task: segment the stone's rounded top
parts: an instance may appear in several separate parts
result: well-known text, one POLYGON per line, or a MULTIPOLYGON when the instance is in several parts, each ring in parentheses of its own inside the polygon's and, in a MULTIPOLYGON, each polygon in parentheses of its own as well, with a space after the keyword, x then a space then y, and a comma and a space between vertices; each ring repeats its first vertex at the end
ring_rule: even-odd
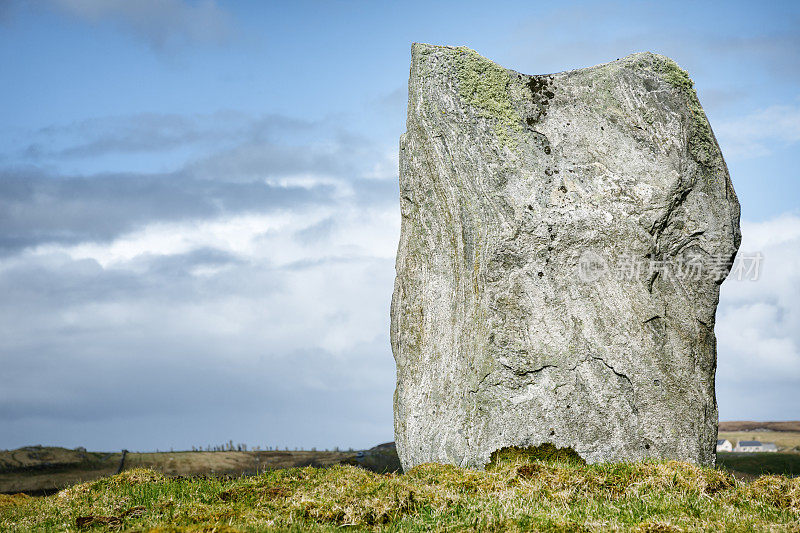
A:
MULTIPOLYGON (((669 57, 648 51, 631 54, 613 61, 588 67, 547 74, 526 74, 503 67, 468 47, 413 43, 411 74, 409 80, 409 101, 415 101, 415 95, 428 93, 425 99, 430 102, 437 101, 453 87, 457 87, 462 100, 473 107, 480 116, 494 120, 493 128, 504 149, 516 150, 523 141, 519 138, 526 128, 547 114, 547 108, 543 107, 534 112, 519 112, 525 105, 525 85, 533 92, 541 92, 545 84, 588 87, 606 109, 624 108, 618 88, 623 87, 641 96, 639 86, 662 94, 660 107, 669 107, 688 118, 691 156, 702 166, 711 167, 721 160, 716 140, 695 92, 694 85, 688 73, 669 57)), ((556 94, 551 86, 544 94, 556 94)))
MULTIPOLYGON (((530 76, 541 76, 565 74, 604 67, 611 65, 629 66, 635 68, 643 68, 649 70, 655 65, 664 65, 665 63, 676 68, 688 76, 677 64, 674 60, 667 56, 649 51, 636 52, 606 63, 553 73, 527 74, 530 76)), ((425 43, 414 42, 411 46, 412 58, 416 56, 423 56, 440 51, 445 52, 459 51, 473 54, 487 61, 495 63, 473 49, 466 46, 440 45, 425 43)))

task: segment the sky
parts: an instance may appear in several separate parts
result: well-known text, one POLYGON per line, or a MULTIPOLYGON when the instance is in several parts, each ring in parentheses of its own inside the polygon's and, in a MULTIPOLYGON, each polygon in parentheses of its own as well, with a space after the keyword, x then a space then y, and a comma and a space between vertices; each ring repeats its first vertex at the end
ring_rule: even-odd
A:
POLYGON ((718 358, 717 393, 721 420, 800 420, 800 4, 793 2, 429 2, 154 0, 3 0, 0 9, 0 449, 38 444, 106 450, 186 449, 231 441, 266 447, 364 448, 393 439, 392 410, 395 370, 389 343, 389 310, 400 225, 397 166, 398 138, 404 132, 411 42, 466 45, 502 65, 529 75, 591 66, 645 50, 668 55, 690 72, 727 162, 742 208, 742 252, 764 255, 759 279, 724 282, 717 317, 718 358))

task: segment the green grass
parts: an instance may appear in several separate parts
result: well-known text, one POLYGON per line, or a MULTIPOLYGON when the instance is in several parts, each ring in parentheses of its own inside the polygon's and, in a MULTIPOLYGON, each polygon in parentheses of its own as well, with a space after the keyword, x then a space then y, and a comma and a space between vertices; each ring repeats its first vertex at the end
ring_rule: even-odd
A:
POLYGON ((766 475, 751 483, 738 482, 727 472, 675 462, 585 465, 569 457, 546 461, 521 454, 503 454, 485 471, 466 470, 452 466, 429 464, 419 466, 404 474, 378 474, 347 465, 325 469, 307 468, 279 470, 237 479, 191 478, 171 479, 149 470, 140 469, 76 486, 45 498, 9 497, 0 498, 0 531, 75 531, 97 529, 176 531, 338 531, 343 530, 413 531, 477 530, 486 531, 568 531, 597 530, 649 531, 705 530, 709 531, 796 530, 800 527, 800 479, 766 475))
POLYGON ((771 474, 782 474, 792 476, 800 476, 800 454, 792 453, 744 453, 722 452, 717 454, 717 463, 721 468, 754 475, 771 474))

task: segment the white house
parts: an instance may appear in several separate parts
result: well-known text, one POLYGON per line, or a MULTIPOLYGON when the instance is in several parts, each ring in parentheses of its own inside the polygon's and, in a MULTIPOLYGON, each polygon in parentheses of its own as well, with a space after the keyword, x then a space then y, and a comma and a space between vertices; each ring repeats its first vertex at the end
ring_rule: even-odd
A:
POLYGON ((778 450, 776 444, 772 443, 762 443, 763 447, 762 451, 765 452, 777 452, 778 450))
POLYGON ((716 448, 716 452, 730 452, 733 450, 733 446, 731 442, 725 438, 721 440, 717 440, 716 448))
POLYGON ((763 443, 759 441, 739 441, 733 451, 738 452, 752 453, 753 452, 778 452, 777 446, 773 443, 763 443))
POLYGON ((759 441, 745 441, 739 440, 734 450, 734 451, 739 452, 758 452, 762 451, 762 443, 759 441))

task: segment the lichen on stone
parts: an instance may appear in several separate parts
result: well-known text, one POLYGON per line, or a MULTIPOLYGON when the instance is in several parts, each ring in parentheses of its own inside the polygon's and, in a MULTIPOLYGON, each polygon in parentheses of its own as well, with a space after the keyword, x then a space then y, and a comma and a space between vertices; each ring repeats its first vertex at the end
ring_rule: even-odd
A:
POLYGON ((517 144, 514 134, 523 132, 520 116, 514 107, 509 94, 510 77, 506 69, 483 57, 473 50, 466 47, 448 48, 452 54, 458 76, 459 86, 459 93, 462 100, 476 109, 481 116, 494 120, 493 130, 503 146, 514 148, 517 144))
POLYGON ((708 167, 713 160, 715 155, 718 151, 711 128, 697 96, 693 81, 687 72, 681 68, 672 59, 662 56, 656 56, 653 62, 653 71, 673 87, 685 95, 687 104, 692 115, 689 134, 689 149, 696 160, 704 167, 708 167))

